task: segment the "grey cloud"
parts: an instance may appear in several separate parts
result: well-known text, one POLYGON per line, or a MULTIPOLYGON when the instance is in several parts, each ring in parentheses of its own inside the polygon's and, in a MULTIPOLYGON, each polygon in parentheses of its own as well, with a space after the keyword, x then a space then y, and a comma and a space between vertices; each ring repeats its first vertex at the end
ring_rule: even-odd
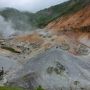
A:
POLYGON ((36 12, 37 11, 51 6, 54 5, 58 4, 62 2, 67 1, 68 0, 0 0, 0 8, 7 7, 12 7, 17 9, 31 11, 32 12, 36 12))

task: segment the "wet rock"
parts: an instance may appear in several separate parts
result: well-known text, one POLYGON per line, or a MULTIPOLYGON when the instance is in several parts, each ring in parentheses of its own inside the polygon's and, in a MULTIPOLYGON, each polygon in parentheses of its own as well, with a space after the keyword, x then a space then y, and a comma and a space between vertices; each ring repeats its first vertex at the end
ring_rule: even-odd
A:
POLYGON ((47 73, 50 74, 52 74, 54 70, 54 67, 48 67, 47 69, 47 73))
POLYGON ((53 72, 60 75, 65 71, 65 67, 60 63, 59 62, 55 62, 55 68, 54 66, 50 66, 47 68, 47 72, 48 74, 52 74, 53 72))
POLYGON ((76 52, 80 55, 88 55, 89 53, 88 49, 85 45, 81 45, 77 48, 76 52))
POLYGON ((64 43, 63 42, 60 46, 61 49, 65 50, 69 50, 70 48, 70 46, 68 44, 64 43))
POLYGON ((57 67, 62 70, 65 71, 65 67, 61 64, 62 63, 56 62, 56 67, 57 67))

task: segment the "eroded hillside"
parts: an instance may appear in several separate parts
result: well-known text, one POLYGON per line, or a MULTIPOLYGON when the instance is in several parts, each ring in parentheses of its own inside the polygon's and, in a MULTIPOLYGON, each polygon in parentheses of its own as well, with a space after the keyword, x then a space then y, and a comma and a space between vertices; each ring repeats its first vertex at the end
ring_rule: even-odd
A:
MULTIPOLYGON (((72 45, 73 42, 76 47, 78 42, 79 44, 82 43, 84 45, 86 45, 86 47, 90 48, 90 42, 89 44, 90 40, 90 5, 89 3, 86 7, 79 11, 73 14, 68 15, 64 16, 61 17, 55 20, 48 24, 46 28, 50 29, 51 32, 54 33, 57 37, 61 39, 63 35, 63 41, 67 41, 67 44, 69 41, 69 45, 72 45)), ((74 50, 69 50, 72 51, 74 50)))
POLYGON ((72 14, 61 17, 50 23, 49 23, 47 27, 53 29, 58 29, 58 30, 62 28, 69 28, 73 27, 74 28, 78 28, 84 26, 89 26, 90 24, 90 5, 87 5, 86 7, 74 14, 72 14))
POLYGON ((14 34, 9 37, 0 39, 0 68, 3 67, 5 72, 3 76, 0 81, 0 86, 6 85, 9 86, 21 87, 27 90, 34 90, 40 85, 46 90, 90 90, 90 7, 89 0, 85 1, 86 0, 71 0, 62 4, 54 6, 48 9, 42 10, 36 14, 40 16, 35 18, 37 19, 38 25, 42 26, 47 24, 46 22, 50 23, 43 29, 37 29, 24 35, 21 34, 15 35, 14 34), (55 13, 53 12, 58 8, 55 13), (45 17, 41 17, 45 15, 47 15, 45 17), (50 16, 50 17, 47 18, 47 16, 50 16), (47 12, 50 11, 50 13, 47 12))

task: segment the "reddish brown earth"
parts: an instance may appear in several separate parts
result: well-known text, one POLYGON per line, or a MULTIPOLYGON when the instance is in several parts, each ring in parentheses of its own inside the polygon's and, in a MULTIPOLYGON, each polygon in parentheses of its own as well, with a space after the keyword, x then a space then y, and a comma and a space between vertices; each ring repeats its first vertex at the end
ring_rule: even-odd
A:
MULTIPOLYGON (((65 35, 69 38, 73 40, 71 41, 76 41, 80 43, 82 43, 88 46, 89 48, 90 46, 90 32, 85 31, 87 32, 84 32, 80 31, 81 28, 85 26, 90 26, 90 5, 87 6, 81 10, 71 15, 64 16, 57 19, 47 25, 47 28, 51 30, 54 34, 59 35, 57 36, 65 35), (66 30, 68 31, 65 31, 66 30), (70 30, 72 31, 69 31, 70 30)), ((66 39, 68 38, 64 37, 65 40, 68 40, 66 39)), ((89 29, 90 29, 89 27, 88 31, 89 29)))
POLYGON ((57 36, 57 38, 55 38, 56 43, 63 43, 63 42, 67 43, 70 47, 69 53, 70 52, 76 55, 77 53, 76 54, 76 49, 80 47, 78 46, 82 45, 80 44, 85 45, 89 50, 90 48, 90 4, 88 5, 84 8, 77 12, 71 15, 72 14, 64 16, 57 19, 48 24, 46 28, 48 28, 53 34, 57 36), (84 27, 84 32, 82 32, 82 28, 84 27))
POLYGON ((87 6, 83 9, 74 14, 62 17, 61 17, 54 21, 50 23, 49 23, 47 27, 51 29, 55 29, 66 28, 75 27, 76 28, 77 27, 90 25, 90 5, 87 6))
POLYGON ((24 42, 37 43, 41 43, 41 45, 44 41, 43 38, 40 37, 37 33, 33 33, 33 34, 22 36, 17 37, 16 40, 24 42))

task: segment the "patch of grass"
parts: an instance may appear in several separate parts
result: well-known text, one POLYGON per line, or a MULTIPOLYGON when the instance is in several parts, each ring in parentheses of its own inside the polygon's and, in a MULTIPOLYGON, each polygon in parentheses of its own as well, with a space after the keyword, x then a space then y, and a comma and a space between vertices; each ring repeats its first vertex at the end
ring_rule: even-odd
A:
POLYGON ((23 90, 23 89, 15 87, 9 87, 3 86, 5 87, 0 87, 0 90, 23 90))
POLYGON ((40 84, 37 88, 37 89, 34 90, 46 90, 44 89, 43 89, 41 85, 40 84))

